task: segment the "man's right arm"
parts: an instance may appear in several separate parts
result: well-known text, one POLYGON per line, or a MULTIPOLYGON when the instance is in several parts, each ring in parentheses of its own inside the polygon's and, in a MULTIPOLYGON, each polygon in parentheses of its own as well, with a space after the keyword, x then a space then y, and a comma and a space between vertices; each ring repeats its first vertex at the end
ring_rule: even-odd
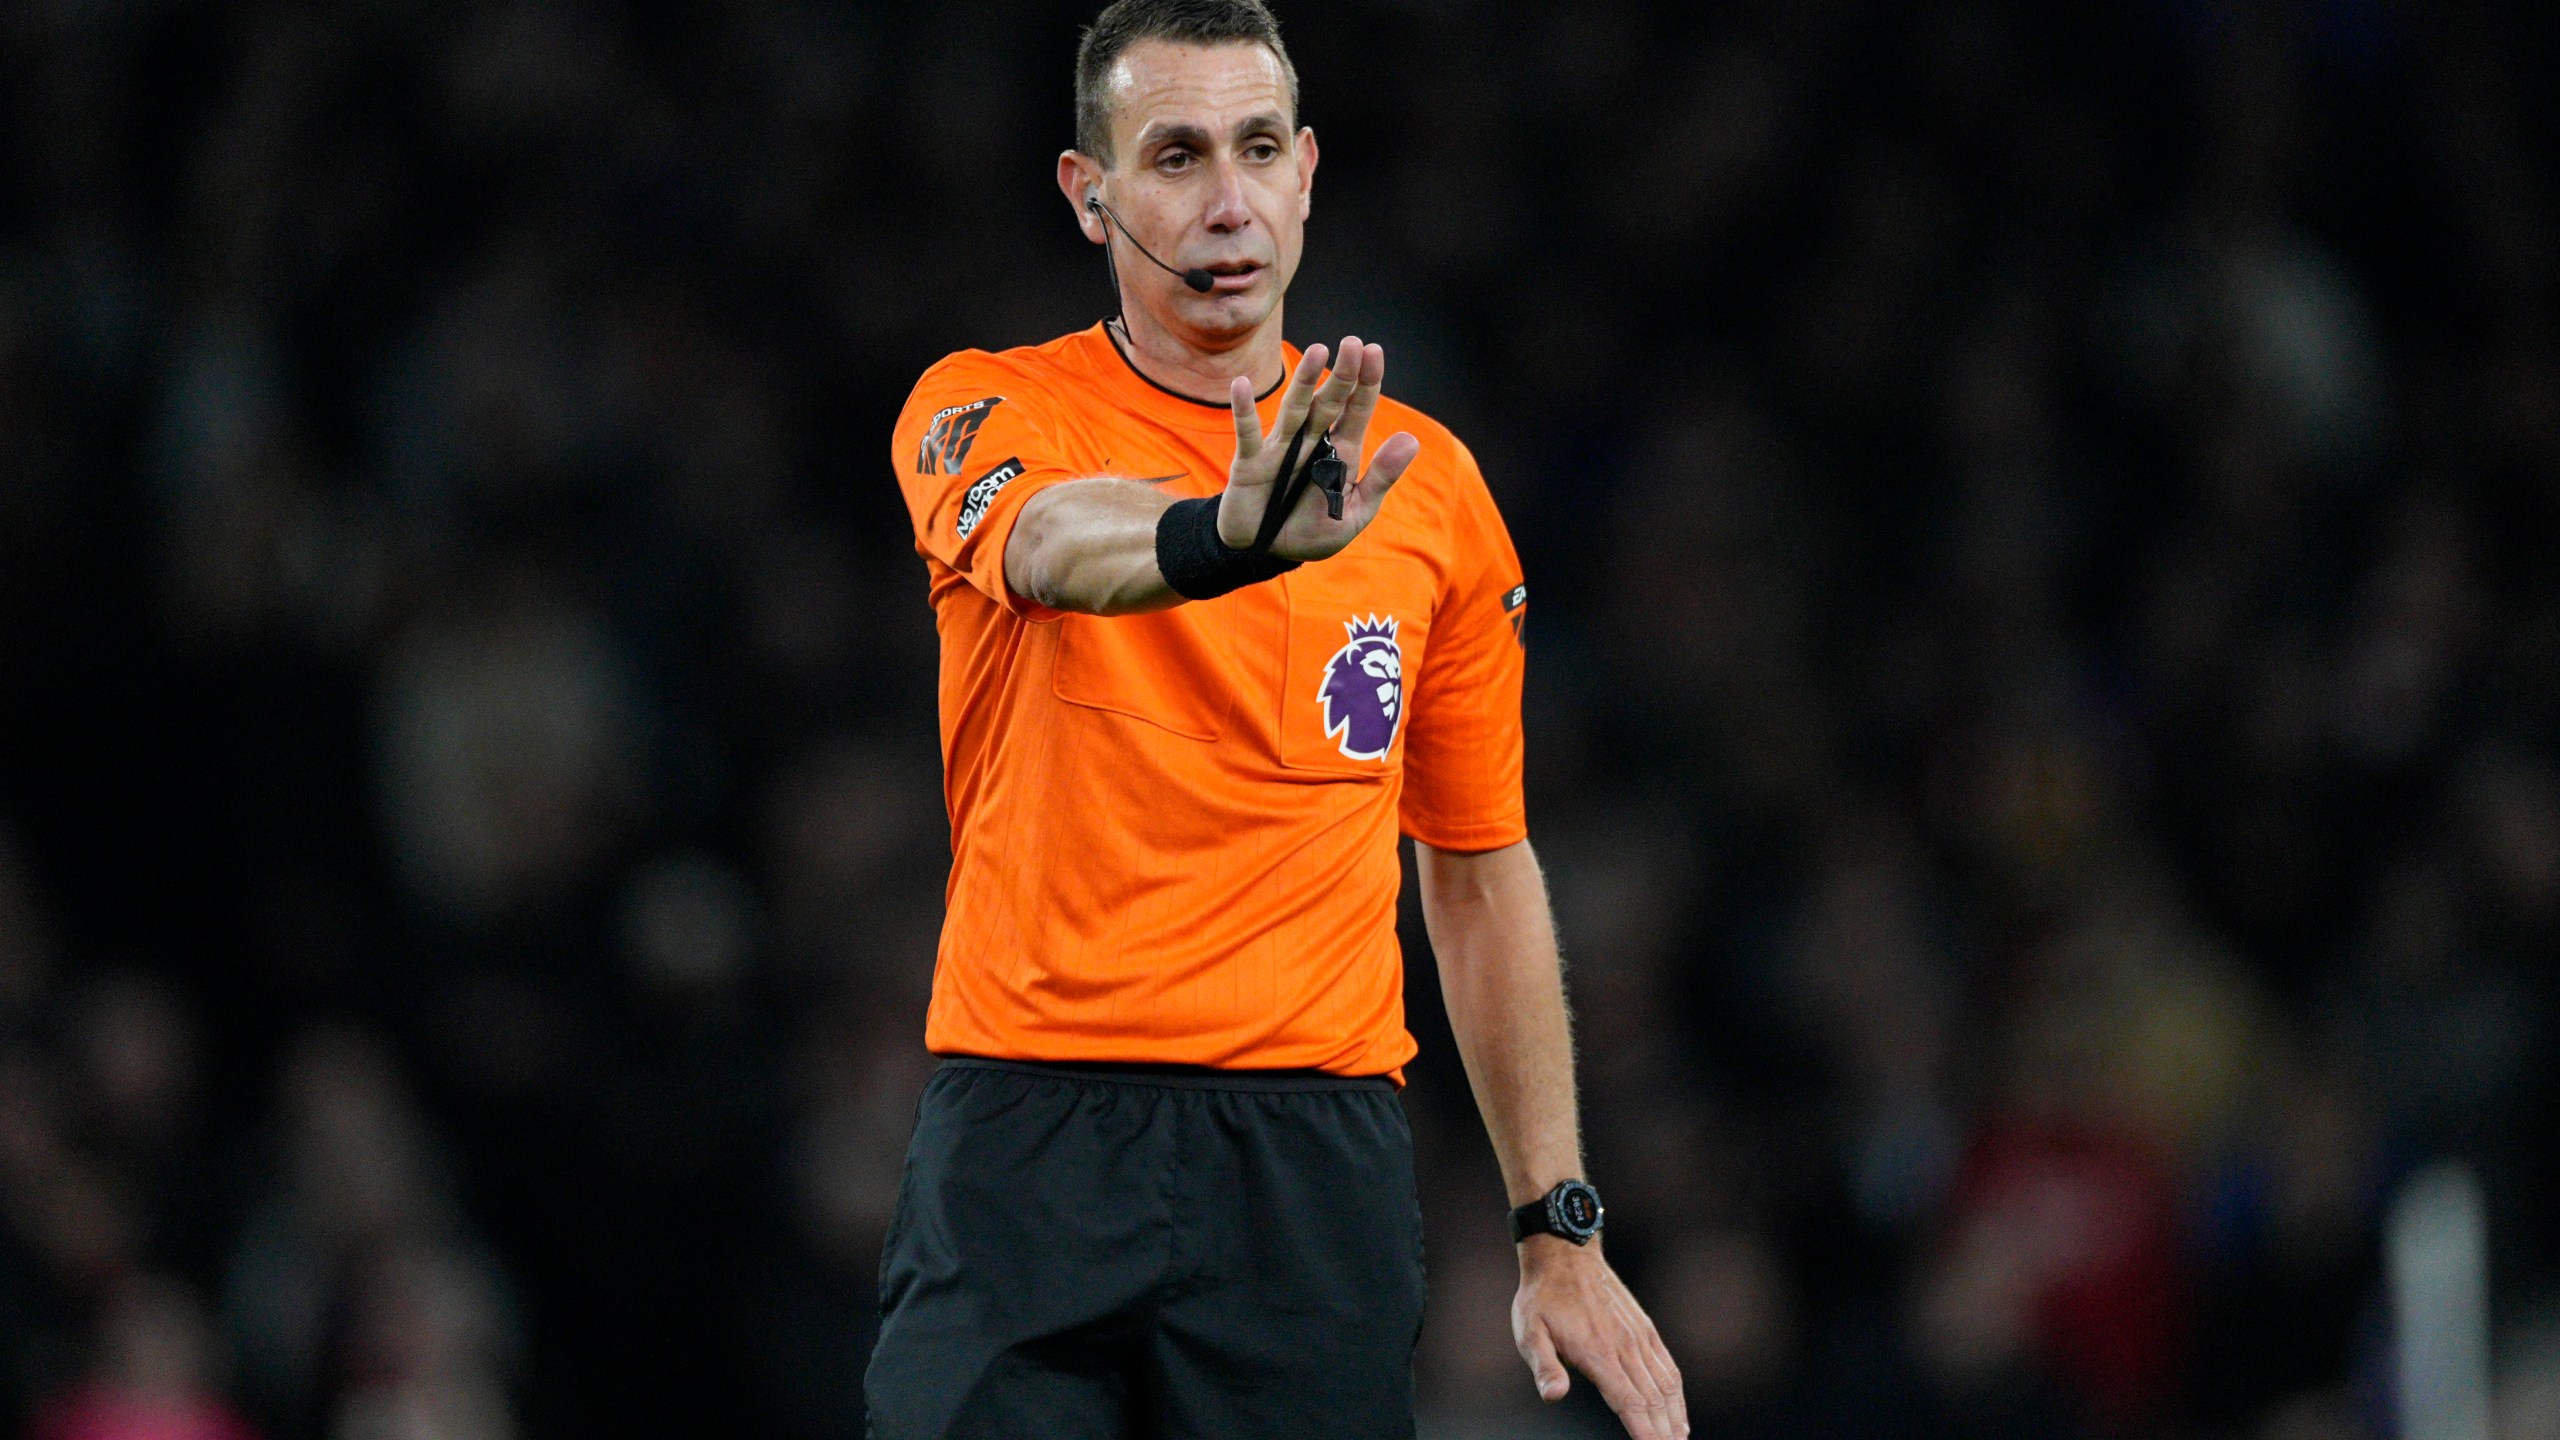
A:
POLYGON ((1006 585, 1014 592, 1048 609, 1102 615, 1136 614, 1168 608, 1184 600, 1166 582, 1156 560, 1156 529, 1172 500, 1144 482, 1091 477, 1049 486, 1026 501, 1007 541, 1004 559, 1006 585))
MULTIPOLYGON (((1028 498, 1005 544, 1004 581, 1013 592, 1049 609, 1108 616, 1161 610, 1183 602, 1159 566, 1158 528, 1174 502, 1143 483, 1097 476, 1050 485, 1028 498)), ((1236 379, 1230 397, 1237 428, 1237 452, 1215 516, 1218 541, 1233 552, 1249 548, 1276 487, 1290 437, 1302 426, 1319 435, 1330 429, 1338 451, 1358 473, 1368 422, 1383 386, 1384 347, 1364 346, 1355 336, 1342 342, 1343 363, 1325 378, 1326 347, 1311 346, 1292 375, 1272 432, 1263 433, 1247 381, 1236 379)), ((1273 541, 1270 554, 1284 560, 1321 560, 1341 550, 1373 519, 1386 494, 1418 451, 1418 442, 1400 433, 1382 445, 1366 471, 1344 490, 1344 517, 1334 521, 1311 487, 1273 541)))

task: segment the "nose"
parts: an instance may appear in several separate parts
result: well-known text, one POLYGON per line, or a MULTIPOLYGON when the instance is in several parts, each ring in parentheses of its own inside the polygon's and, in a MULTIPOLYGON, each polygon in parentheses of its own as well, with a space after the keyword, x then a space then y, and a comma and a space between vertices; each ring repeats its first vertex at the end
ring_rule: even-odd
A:
POLYGON ((1216 187, 1203 221, 1212 233, 1223 234, 1234 233, 1250 225, 1253 217, 1246 202, 1241 173, 1233 158, 1221 160, 1216 169, 1216 187))

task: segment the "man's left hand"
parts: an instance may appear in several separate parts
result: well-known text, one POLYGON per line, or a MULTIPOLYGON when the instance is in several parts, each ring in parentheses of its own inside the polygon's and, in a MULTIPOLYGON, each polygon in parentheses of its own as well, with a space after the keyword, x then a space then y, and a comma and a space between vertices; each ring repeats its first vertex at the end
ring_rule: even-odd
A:
POLYGON ((1593 1381, 1634 1440, 1680 1440, 1691 1433, 1679 1373, 1653 1323, 1602 1256, 1597 1241, 1583 1248, 1552 1236, 1531 1236, 1520 1243, 1522 1279, 1511 1311, 1515 1343, 1531 1369, 1541 1398, 1553 1402, 1569 1392, 1568 1364, 1593 1381))

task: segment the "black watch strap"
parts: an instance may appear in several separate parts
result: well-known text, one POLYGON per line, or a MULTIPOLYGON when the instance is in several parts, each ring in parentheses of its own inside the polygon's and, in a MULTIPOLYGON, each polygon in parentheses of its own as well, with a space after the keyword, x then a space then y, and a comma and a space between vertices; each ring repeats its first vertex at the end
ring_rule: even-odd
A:
POLYGON ((1538 1234, 1553 1235, 1581 1246, 1603 1230, 1606 1214, 1595 1187, 1577 1178, 1559 1182, 1545 1196, 1512 1210, 1509 1215, 1510 1231, 1515 1244, 1538 1234))

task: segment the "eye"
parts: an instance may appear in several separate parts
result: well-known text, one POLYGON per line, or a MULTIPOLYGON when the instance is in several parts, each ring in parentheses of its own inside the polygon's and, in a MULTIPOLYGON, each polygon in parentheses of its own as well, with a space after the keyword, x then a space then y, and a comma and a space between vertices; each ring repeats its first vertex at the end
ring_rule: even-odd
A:
POLYGON ((1280 153, 1280 147, 1275 143, 1267 140, 1254 142, 1247 147, 1246 153, 1248 158, 1257 162, 1267 162, 1277 158, 1280 153))
POLYGON ((1177 173, 1190 167, 1195 157, 1183 150, 1171 150, 1162 155, 1157 162, 1158 168, 1167 173, 1177 173))

